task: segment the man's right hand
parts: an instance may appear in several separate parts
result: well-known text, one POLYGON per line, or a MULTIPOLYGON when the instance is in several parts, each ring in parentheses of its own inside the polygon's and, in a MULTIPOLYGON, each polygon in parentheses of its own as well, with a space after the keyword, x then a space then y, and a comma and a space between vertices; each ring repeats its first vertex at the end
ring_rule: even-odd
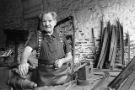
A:
POLYGON ((27 63, 23 63, 18 66, 18 67, 20 75, 27 75, 29 68, 29 64, 27 63))

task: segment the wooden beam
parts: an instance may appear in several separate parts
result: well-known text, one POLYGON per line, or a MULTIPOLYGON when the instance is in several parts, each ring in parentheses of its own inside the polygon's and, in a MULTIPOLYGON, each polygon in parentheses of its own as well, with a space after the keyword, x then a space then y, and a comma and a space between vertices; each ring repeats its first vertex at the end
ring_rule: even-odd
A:
POLYGON ((118 89, 125 79, 127 79, 127 78, 135 69, 135 57, 133 57, 132 61, 128 64, 126 68, 114 79, 108 86, 109 87, 113 89, 118 90, 118 89))

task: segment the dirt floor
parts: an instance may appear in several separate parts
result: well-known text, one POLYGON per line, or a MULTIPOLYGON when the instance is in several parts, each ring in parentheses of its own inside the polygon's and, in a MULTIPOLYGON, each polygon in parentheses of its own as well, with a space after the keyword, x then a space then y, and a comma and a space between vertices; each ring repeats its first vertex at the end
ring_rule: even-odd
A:
POLYGON ((39 87, 35 90, 108 90, 107 87, 108 84, 114 79, 116 75, 115 74, 116 72, 109 73, 111 72, 109 72, 98 72, 94 73, 91 75, 89 77, 86 81, 77 81, 79 82, 74 81, 69 83, 70 84, 57 86, 53 87, 55 86, 51 87, 53 86, 48 87, 48 86, 43 87, 39 87), (112 73, 114 74, 112 76, 112 73))

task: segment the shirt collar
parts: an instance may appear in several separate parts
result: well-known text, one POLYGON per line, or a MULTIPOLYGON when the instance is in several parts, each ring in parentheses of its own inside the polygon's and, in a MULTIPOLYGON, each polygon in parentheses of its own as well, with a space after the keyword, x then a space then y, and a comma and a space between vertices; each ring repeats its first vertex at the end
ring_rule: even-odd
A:
POLYGON ((55 38, 59 35, 54 31, 52 35, 49 35, 43 32, 43 36, 46 37, 47 37, 51 36, 55 38))

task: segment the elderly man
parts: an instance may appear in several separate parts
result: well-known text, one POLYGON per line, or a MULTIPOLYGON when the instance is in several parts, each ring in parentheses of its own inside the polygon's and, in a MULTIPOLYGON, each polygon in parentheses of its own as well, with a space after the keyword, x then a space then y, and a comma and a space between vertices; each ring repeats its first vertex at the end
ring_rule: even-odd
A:
MULTIPOLYGON (((54 28, 57 22, 57 14, 54 12, 43 12, 41 16, 41 27, 40 25, 43 40, 42 40, 40 48, 40 54, 38 59, 37 78, 37 82, 36 82, 38 86, 52 86, 56 85, 63 84, 69 81, 70 80, 69 76, 70 77, 67 73, 67 67, 68 67, 65 63, 69 62, 72 58, 72 56, 69 45, 68 44, 64 38, 61 38, 57 32, 56 33, 54 28)), ((25 48, 22 56, 21 63, 19 66, 19 70, 21 75, 23 75, 27 74, 29 69, 28 58, 33 50, 36 50, 38 47, 37 39, 37 35, 33 35, 25 48)))

